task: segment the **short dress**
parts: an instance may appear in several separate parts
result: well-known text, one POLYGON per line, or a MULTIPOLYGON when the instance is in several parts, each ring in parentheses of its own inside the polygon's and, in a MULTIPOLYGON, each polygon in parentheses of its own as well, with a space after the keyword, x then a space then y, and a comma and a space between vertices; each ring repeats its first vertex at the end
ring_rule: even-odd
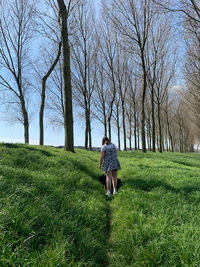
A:
POLYGON ((107 172, 111 170, 117 170, 121 169, 120 163, 119 162, 117 158, 117 149, 115 145, 111 143, 111 144, 106 145, 106 144, 101 147, 101 152, 104 152, 104 160, 102 170, 105 172, 107 172))

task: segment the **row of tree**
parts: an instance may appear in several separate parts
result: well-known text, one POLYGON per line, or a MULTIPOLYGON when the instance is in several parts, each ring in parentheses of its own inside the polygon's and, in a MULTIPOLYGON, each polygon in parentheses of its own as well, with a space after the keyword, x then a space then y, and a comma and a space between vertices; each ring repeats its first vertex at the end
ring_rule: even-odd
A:
POLYGON ((199 120, 200 114, 199 102, 200 98, 199 58, 200 36, 199 28, 200 24, 200 8, 198 3, 193 0, 178 1, 162 1, 162 5, 154 0, 129 0, 125 1, 113 0, 102 1, 102 7, 96 16, 94 2, 90 0, 54 0, 38 1, 37 6, 33 0, 2 0, 0 12, 0 77, 1 99, 7 119, 20 122, 24 125, 24 132, 25 142, 29 143, 29 126, 32 116, 39 110, 40 145, 44 145, 44 114, 45 110, 51 124, 64 127, 65 131, 65 150, 74 151, 73 124, 73 106, 75 112, 81 114, 85 122, 85 149, 92 149, 92 125, 99 121, 104 129, 104 135, 112 139, 113 131, 117 132, 119 150, 122 146, 122 134, 124 150, 142 149, 144 153, 148 149, 154 151, 161 151, 166 150, 186 152, 194 150, 194 145, 198 143, 200 126, 199 120), (184 82, 182 86, 178 85, 177 73, 184 75, 184 82), (184 50, 184 61, 180 56, 179 50, 184 50), (178 47, 177 43, 180 38, 185 43, 178 47))

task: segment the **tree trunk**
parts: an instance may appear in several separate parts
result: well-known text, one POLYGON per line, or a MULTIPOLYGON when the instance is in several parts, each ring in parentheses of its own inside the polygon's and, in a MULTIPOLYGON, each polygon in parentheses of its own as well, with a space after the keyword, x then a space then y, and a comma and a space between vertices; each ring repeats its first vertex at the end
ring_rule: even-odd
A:
POLYGON ((42 145, 44 144, 44 124, 43 126, 44 122, 44 115, 45 99, 45 92, 46 82, 46 78, 45 80, 43 76, 42 83, 42 87, 41 98, 41 102, 39 116, 39 123, 40 135, 40 139, 39 144, 42 145))
POLYGON ((62 46, 63 50, 63 67, 64 99, 65 108, 64 111, 64 116, 65 138, 65 143, 64 148, 65 150, 74 152, 74 144, 73 125, 73 121, 72 100, 72 94, 71 79, 70 58, 70 50, 68 36, 68 27, 67 25, 68 15, 65 4, 63 0, 57 0, 59 8, 59 14, 61 29, 62 46))
POLYGON ((149 147, 149 131, 148 122, 146 125, 146 141, 147 151, 149 147))
POLYGON ((124 143, 124 151, 128 150, 127 149, 126 142, 126 127, 125 118, 125 114, 124 101, 122 101, 122 114, 123 128, 124 143))
POLYGON ((46 74, 42 79, 42 87, 41 98, 41 102, 39 115, 39 119, 40 137, 40 145, 43 145, 44 143, 44 125, 43 127, 44 115, 45 100, 46 82, 51 73, 55 67, 60 57, 61 51, 61 43, 60 41, 59 46, 58 53, 56 58, 50 68, 46 74))
POLYGON ((174 152, 173 140, 172 135, 170 129, 169 118, 168 117, 168 113, 166 110, 167 119, 167 123, 168 131, 170 139, 171 147, 171 151, 174 152))
POLYGON ((119 152, 121 150, 121 146, 120 133, 120 127, 118 125, 117 129, 118 135, 118 146, 119 152))
POLYGON ((157 151, 159 148, 159 135, 157 131, 156 134, 156 139, 157 147, 157 151))
POLYGON ((182 130, 180 128, 180 152, 183 153, 183 145, 182 141, 183 139, 182 134, 182 130))
POLYGON ((145 64, 144 53, 142 50, 141 55, 142 62, 143 76, 143 84, 142 101, 142 110, 141 114, 142 112, 141 125, 141 130, 142 146, 142 150, 145 154, 146 150, 146 146, 145 129, 145 106, 146 90, 147 85, 146 76, 146 69, 145 64))
POLYGON ((149 116, 148 127, 148 141, 149 139, 148 150, 151 151, 152 151, 152 143, 151 128, 151 124, 150 117, 152 116, 149 116))
POLYGON ((26 144, 29 144, 29 124, 28 113, 26 109, 24 96, 22 91, 21 78, 20 79, 21 75, 21 70, 19 70, 19 77, 17 81, 18 87, 18 89, 20 93, 20 98, 21 108, 23 116, 24 133, 24 139, 26 144))
POLYGON ((138 126, 137 128, 137 140, 138 144, 137 145, 139 151, 140 149, 140 130, 138 126))
POLYGON ((135 122, 134 129, 134 142, 135 150, 139 149, 137 147, 137 127, 135 122))
POLYGON ((158 103, 158 124, 159 130, 158 128, 159 132, 159 152, 162 153, 162 138, 161 125, 160 110, 160 103, 158 103))
POLYGON ((118 141, 118 146, 119 152, 121 150, 121 146, 120 133, 120 127, 119 112, 119 107, 117 104, 117 127, 118 141))
MULTIPOLYGON (((134 142, 135 150, 137 150, 137 121, 136 112, 134 109, 134 142)), ((135 107, 134 108, 135 110, 135 107)))
POLYGON ((88 128, 89 140, 89 150, 92 151, 92 141, 91 128, 91 121, 89 116, 88 128))
POLYGON ((154 103, 154 91, 152 88, 151 96, 152 112, 152 151, 155 152, 156 152, 156 141, 155 126, 155 118, 154 103))
POLYGON ((21 96, 21 104, 23 116, 24 133, 24 137, 26 145, 27 144, 29 144, 29 125, 28 114, 25 106, 25 102, 23 96, 21 96))
POLYGON ((129 150, 132 151, 132 126, 131 119, 130 117, 129 126, 129 150))
POLYGON ((85 130, 85 148, 87 151, 88 147, 88 122, 87 109, 85 111, 85 123, 86 121, 85 130))
POLYGON ((108 127, 109 139, 111 143, 111 118, 109 116, 108 121, 108 127))
POLYGON ((106 138, 107 134, 107 123, 105 110, 104 108, 104 135, 106 138))
POLYGON ((25 143, 29 144, 29 127, 28 114, 26 110, 26 109, 23 110, 24 122, 24 133, 25 143))

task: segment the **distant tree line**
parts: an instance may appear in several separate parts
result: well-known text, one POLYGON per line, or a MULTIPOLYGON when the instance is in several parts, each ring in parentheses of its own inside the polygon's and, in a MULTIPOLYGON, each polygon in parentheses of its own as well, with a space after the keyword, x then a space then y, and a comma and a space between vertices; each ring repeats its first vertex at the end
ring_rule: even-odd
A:
POLYGON ((93 0, 49 0, 43 1, 23 0, 0 0, 0 85, 1 113, 7 121, 23 123, 25 143, 29 143, 29 126, 33 117, 37 114, 40 133, 39 138, 39 144, 43 146, 45 137, 44 124, 44 118, 48 118, 51 125, 65 128, 65 150, 74 151, 73 111, 80 115, 85 124, 85 137, 84 148, 92 150, 92 126, 98 122, 102 125, 105 135, 112 140, 113 130, 118 136, 118 149, 131 150, 172 151, 188 152, 194 150, 194 145, 200 143, 200 8, 200 4, 194 0, 165 0, 161 2, 154 0, 102 0, 99 12, 95 15, 95 5, 93 0), (181 49, 177 42, 181 38, 182 42, 181 49), (180 49, 182 53, 180 58, 180 49), (182 80, 180 84, 180 75, 182 80))

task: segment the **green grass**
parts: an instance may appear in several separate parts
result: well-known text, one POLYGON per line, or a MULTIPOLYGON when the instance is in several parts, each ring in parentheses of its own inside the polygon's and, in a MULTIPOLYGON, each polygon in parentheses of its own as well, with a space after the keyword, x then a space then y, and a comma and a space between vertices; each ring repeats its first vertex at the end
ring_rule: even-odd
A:
POLYGON ((118 175, 122 180, 122 186, 117 194, 109 202, 105 196, 105 192, 97 180, 101 172, 98 168, 99 153, 80 150, 76 150, 76 154, 53 148, 15 144, 0 144, 0 267, 18 266, 29 267, 57 267, 80 267, 84 266, 95 267, 107 266, 112 267, 155 267, 160 266, 167 267, 200 267, 200 261, 200 164, 200 154, 159 153, 119 152, 119 158, 122 168, 118 175))
POLYGON ((0 266, 72 266, 104 266, 107 264, 106 247, 108 236, 108 204, 105 198, 103 190, 97 180, 100 173, 98 169, 97 159, 90 158, 92 156, 89 152, 78 151, 74 154, 51 148, 45 148, 33 146, 1 144, 0 149, 0 266))
POLYGON ((120 174, 123 180, 123 186, 119 193, 111 203, 112 217, 110 244, 110 262, 109 266, 122 266, 147 267, 166 266, 173 267, 177 266, 194 267, 200 266, 200 237, 199 233, 200 227, 200 154, 183 154, 173 153, 154 154, 149 152, 145 155, 138 153, 127 152, 121 154, 120 159, 123 168, 120 174))

